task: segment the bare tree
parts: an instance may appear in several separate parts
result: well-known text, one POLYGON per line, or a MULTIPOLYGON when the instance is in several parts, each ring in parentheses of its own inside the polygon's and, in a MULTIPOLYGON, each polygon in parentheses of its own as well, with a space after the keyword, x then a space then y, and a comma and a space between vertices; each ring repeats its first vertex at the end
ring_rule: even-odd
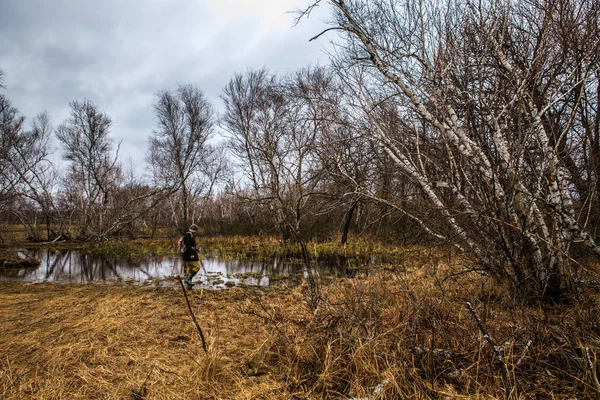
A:
POLYGON ((118 148, 113 154, 113 141, 109 136, 112 123, 111 119, 89 100, 70 102, 71 111, 70 116, 57 128, 56 135, 63 147, 63 156, 69 163, 65 184, 65 189, 72 201, 78 214, 79 235, 84 238, 92 236, 99 237, 105 237, 108 222, 106 218, 109 209, 109 203, 117 188, 121 172, 120 167, 117 162, 118 156, 118 148))
POLYGON ((46 226, 46 236, 50 236, 52 218, 58 214, 54 205, 52 191, 56 176, 56 172, 47 157, 49 153, 48 144, 51 132, 50 117, 44 112, 39 114, 33 119, 31 129, 27 130, 25 126, 25 119, 4 95, 0 95, 0 152, 2 160, 0 167, 0 202, 4 211, 8 211, 19 219, 27 228, 28 236, 36 239, 40 239, 37 227, 37 219, 33 218, 37 212, 41 210, 46 226))
POLYGON ((0 203, 5 210, 18 194, 17 188, 21 181, 20 177, 11 164, 13 146, 20 141, 19 139, 23 132, 24 128, 25 117, 20 114, 17 108, 13 106, 9 99, 4 95, 0 93, 0 192, 0 203))
MULTIPOLYGON (((52 226, 53 222, 57 222, 59 231, 66 231, 60 213, 55 204, 53 192, 58 180, 58 173, 48 158, 49 154, 49 142, 52 131, 49 114, 43 111, 33 119, 31 129, 24 132, 13 145, 9 162, 21 181, 20 195, 33 202, 35 207, 39 207, 42 213, 46 230, 46 238, 50 239, 54 234, 52 226)), ((36 228, 38 224, 35 219, 29 227, 29 235, 36 239, 40 239, 36 228)), ((27 221, 26 215, 20 219, 27 221)), ((33 211, 27 207, 25 211, 33 211)))
POLYGON ((210 164, 216 162, 208 143, 213 131, 213 112, 212 107, 200 89, 192 85, 179 86, 176 92, 165 90, 158 93, 154 106, 158 125, 151 138, 148 159, 153 171, 154 178, 159 187, 174 187, 179 189, 179 203, 174 209, 176 222, 179 228, 185 227, 189 222, 191 205, 193 196, 205 196, 210 194, 216 178, 214 174, 210 174, 210 164))
POLYGON ((221 124, 229 135, 229 146, 239 161, 239 165, 252 189, 250 200, 259 202, 270 210, 284 239, 289 239, 291 234, 300 232, 300 224, 304 217, 309 200, 316 194, 322 173, 321 161, 316 152, 317 142, 323 131, 329 126, 320 92, 327 90, 329 78, 323 69, 305 69, 280 80, 265 69, 236 75, 224 89, 225 112, 221 124))
POLYGON ((221 125, 228 134, 229 146, 235 156, 239 161, 239 166, 252 189, 249 200, 259 202, 270 210, 284 239, 289 239, 289 232, 285 222, 285 212, 282 206, 283 194, 283 162, 285 158, 283 138, 285 131, 286 99, 277 89, 279 83, 276 76, 270 74, 266 69, 255 71, 248 71, 245 75, 236 74, 225 88, 222 97, 225 104, 225 111, 221 120, 221 125))
POLYGON ((308 212, 316 212, 314 198, 322 196, 321 185, 325 176, 322 160, 319 154, 321 139, 334 127, 335 121, 336 105, 333 99, 334 95, 333 75, 327 69, 319 67, 308 67, 299 70, 287 77, 281 89, 288 99, 288 109, 285 128, 286 132, 287 152, 283 166, 285 170, 286 185, 289 201, 287 208, 291 211, 289 221, 293 222, 293 228, 296 232, 300 232, 300 223, 308 212))
POLYGON ((210 199, 216 194, 222 184, 230 181, 232 172, 228 156, 225 146, 221 144, 214 145, 206 144, 206 156, 198 174, 192 176, 191 185, 193 189, 192 194, 192 198, 199 200, 195 202, 192 215, 190 220, 197 221, 201 221, 207 217, 207 213, 205 209, 205 203, 210 203, 210 199))
POLYGON ((585 187, 596 187, 595 178, 588 179, 593 143, 593 132, 597 132, 597 102, 593 99, 598 87, 599 3, 582 0, 526 1, 517 2, 473 1, 329 0, 333 13, 332 30, 341 32, 337 62, 358 107, 354 111, 373 127, 369 137, 387 152, 396 167, 418 190, 417 197, 429 206, 426 213, 414 207, 411 216, 432 235, 445 238, 475 255, 477 266, 501 280, 511 282, 516 292, 527 296, 559 294, 572 287, 580 271, 569 253, 574 241, 583 241, 593 253, 600 255, 600 249, 586 227, 587 211, 597 195, 585 187))

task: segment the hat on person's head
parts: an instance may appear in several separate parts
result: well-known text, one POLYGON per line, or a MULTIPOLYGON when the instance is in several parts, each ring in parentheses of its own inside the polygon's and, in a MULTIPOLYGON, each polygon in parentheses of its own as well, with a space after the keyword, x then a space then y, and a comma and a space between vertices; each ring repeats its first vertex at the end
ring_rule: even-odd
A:
POLYGON ((198 226, 196 224, 192 224, 189 228, 189 230, 198 230, 198 226))

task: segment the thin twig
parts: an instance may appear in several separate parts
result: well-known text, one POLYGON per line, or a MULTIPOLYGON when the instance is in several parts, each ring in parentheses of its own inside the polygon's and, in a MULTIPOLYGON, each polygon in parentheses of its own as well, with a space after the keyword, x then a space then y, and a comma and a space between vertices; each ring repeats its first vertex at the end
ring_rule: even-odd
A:
POLYGON ((518 367, 524 358, 528 350, 532 343, 532 340, 528 340, 524 349, 519 359, 516 363, 515 366, 518 367))
POLYGON ((186 302, 194 323, 199 333, 202 342, 202 346, 205 352, 206 354, 207 352, 207 347, 203 333, 199 325, 191 307, 187 294, 187 291, 186 291, 182 281, 181 277, 177 277, 178 280, 183 291, 186 302))
POLYGON ((302 18, 309 18, 310 15, 313 10, 318 6, 321 1, 322 0, 316 0, 305 9, 299 9, 293 12, 296 16, 294 20, 293 26, 297 26, 299 22, 302 18))
POLYGON ((154 365, 153 364, 146 378, 141 386, 139 390, 132 390, 131 395, 131 397, 135 400, 143 400, 146 396, 147 392, 146 385, 154 369, 154 365))

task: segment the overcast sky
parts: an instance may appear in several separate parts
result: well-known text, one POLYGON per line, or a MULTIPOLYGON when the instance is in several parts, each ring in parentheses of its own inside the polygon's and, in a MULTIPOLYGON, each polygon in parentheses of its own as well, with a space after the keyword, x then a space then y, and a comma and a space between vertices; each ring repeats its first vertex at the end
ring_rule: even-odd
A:
POLYGON ((310 64, 326 64, 327 39, 309 42, 310 38, 325 29, 328 10, 321 6, 294 28, 293 16, 287 12, 308 6, 308 0, 0 0, 0 67, 5 73, 6 95, 28 120, 44 109, 49 112, 55 128, 69 115, 69 101, 89 99, 113 119, 112 138, 122 140, 121 160, 131 159, 138 164, 143 163, 147 140, 155 125, 152 103, 156 92, 162 89, 175 89, 178 84, 194 84, 201 88, 218 111, 221 107, 220 93, 234 73, 264 67, 282 74, 310 64))

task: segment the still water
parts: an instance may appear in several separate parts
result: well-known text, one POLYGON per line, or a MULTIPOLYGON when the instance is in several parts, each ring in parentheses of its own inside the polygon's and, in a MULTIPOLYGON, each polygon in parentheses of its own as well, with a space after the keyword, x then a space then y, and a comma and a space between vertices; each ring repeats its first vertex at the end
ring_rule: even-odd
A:
MULTIPOLYGON (((183 275, 181 258, 177 257, 157 257, 141 262, 132 262, 117 258, 93 257, 74 250, 56 251, 45 249, 31 250, 31 255, 41 260, 41 266, 32 268, 6 269, 0 268, 0 281, 17 281, 34 283, 45 282, 53 282, 83 284, 98 281, 117 281, 145 285, 168 286, 179 285, 175 277, 183 275)), ((293 285, 299 283, 305 274, 305 268, 301 261, 281 258, 273 258, 259 261, 253 260, 221 260, 215 257, 208 257, 202 261, 201 270, 194 278, 195 287, 218 289, 236 286, 265 286, 277 284, 293 285)), ((322 270, 329 275, 339 273, 338 269, 329 265, 322 270)), ((345 275, 348 269, 343 268, 345 275)))

